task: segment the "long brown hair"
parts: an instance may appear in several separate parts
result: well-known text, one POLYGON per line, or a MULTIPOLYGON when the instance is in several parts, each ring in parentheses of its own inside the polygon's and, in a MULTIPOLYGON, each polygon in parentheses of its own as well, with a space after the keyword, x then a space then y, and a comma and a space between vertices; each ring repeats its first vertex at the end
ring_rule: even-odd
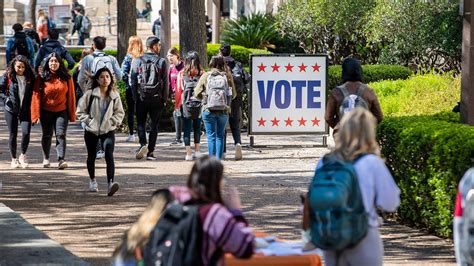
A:
POLYGON ((143 43, 140 37, 134 35, 129 37, 128 44, 127 53, 131 55, 133 59, 134 58, 137 58, 144 54, 144 50, 143 43))
POLYGON ((218 159, 213 156, 208 156, 206 155, 197 160, 193 166, 190 174, 188 177, 187 185, 191 192, 192 196, 194 200, 212 203, 222 203, 221 188, 221 182, 223 178, 223 165, 218 159))
POLYGON ((110 96, 110 95, 112 91, 116 91, 115 82, 114 76, 113 75, 111 71, 108 67, 103 67, 96 72, 93 78, 91 86, 89 89, 95 89, 96 87, 100 87, 99 80, 101 73, 105 71, 108 72, 111 78, 111 80, 110 84, 109 84, 106 92, 106 96, 110 96))
POLYGON ((377 155, 380 155, 380 148, 376 140, 376 120, 372 113, 361 107, 358 107, 353 110, 345 114, 341 120, 338 133, 335 137, 335 148, 331 153, 344 160, 354 160, 359 155, 363 153, 369 153, 377 155))
POLYGON ((189 51, 186 56, 185 58, 183 74, 187 76, 198 76, 202 74, 203 68, 200 62, 199 54, 195 51, 189 51))
POLYGON ((7 70, 8 79, 11 80, 16 80, 17 73, 16 72, 14 67, 16 62, 20 62, 24 64, 25 68, 25 72, 24 73, 25 79, 28 84, 33 83, 35 78, 35 73, 32 67, 29 62, 28 58, 22 55, 17 55, 10 63, 7 70))
POLYGON ((224 57, 221 55, 216 55, 211 58, 209 66, 212 68, 214 68, 222 72, 227 72, 227 65, 226 65, 224 57))

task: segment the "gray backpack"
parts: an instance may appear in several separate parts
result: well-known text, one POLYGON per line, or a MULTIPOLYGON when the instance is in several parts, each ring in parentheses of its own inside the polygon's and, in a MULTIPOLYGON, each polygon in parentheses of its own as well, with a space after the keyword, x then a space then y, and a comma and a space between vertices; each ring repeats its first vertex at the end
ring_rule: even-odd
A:
POLYGON ((225 73, 217 72, 213 72, 208 76, 206 88, 207 102, 206 104, 208 109, 212 111, 223 111, 230 107, 232 92, 229 87, 225 73))
POLYGON ((345 113, 349 112, 357 107, 361 107, 365 109, 368 109, 368 105, 366 101, 362 97, 365 91, 366 87, 367 86, 361 85, 363 86, 359 86, 355 94, 350 94, 348 90, 344 86, 340 86, 336 87, 340 90, 343 95, 343 100, 341 103, 339 113, 339 117, 342 118, 345 113))

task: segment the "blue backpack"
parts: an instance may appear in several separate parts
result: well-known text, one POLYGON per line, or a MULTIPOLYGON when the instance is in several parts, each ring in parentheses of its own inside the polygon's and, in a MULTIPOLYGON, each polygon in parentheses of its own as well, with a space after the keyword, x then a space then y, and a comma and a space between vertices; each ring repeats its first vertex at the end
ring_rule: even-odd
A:
POLYGON ((323 156, 323 166, 317 170, 310 185, 307 198, 310 209, 310 218, 311 242, 316 246, 324 250, 332 250, 339 251, 354 246, 366 236, 368 228, 368 218, 364 207, 356 173, 353 164, 357 159, 353 162, 347 162, 340 160, 333 156, 323 156))

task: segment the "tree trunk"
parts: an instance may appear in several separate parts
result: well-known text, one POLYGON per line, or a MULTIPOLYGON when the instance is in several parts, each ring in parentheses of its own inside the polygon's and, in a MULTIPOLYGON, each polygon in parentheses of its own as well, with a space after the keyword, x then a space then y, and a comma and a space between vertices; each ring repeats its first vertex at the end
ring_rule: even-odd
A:
POLYGON ((161 29, 160 27, 161 32, 160 36, 161 48, 160 55, 164 58, 166 58, 167 53, 172 44, 171 43, 171 13, 170 0, 162 0, 161 7, 162 12, 161 21, 161 29))
POLYGON ((196 51, 200 56, 201 62, 204 67, 208 66, 207 48, 206 39, 205 10, 205 0, 178 0, 179 15, 180 49, 183 56, 188 52, 192 50, 196 51))
POLYGON ((30 20, 33 24, 33 26, 36 30, 36 10, 37 0, 30 0, 30 7, 29 5, 30 11, 29 9, 30 16, 30 20))
MULTIPOLYGON (((0 0, 0 10, 2 10, 2 12, 0 12, 0 35, 3 35, 4 33, 4 11, 3 13, 4 7, 4 0, 0 0)), ((2 42, 3 44, 3 40, 2 38, 2 42)))
POLYGON ((117 30, 118 34, 117 39, 117 60, 121 63, 127 52, 128 45, 128 41, 129 37, 137 34, 136 9, 136 0, 118 0, 117 5, 118 15, 117 13, 119 23, 117 23, 117 30))

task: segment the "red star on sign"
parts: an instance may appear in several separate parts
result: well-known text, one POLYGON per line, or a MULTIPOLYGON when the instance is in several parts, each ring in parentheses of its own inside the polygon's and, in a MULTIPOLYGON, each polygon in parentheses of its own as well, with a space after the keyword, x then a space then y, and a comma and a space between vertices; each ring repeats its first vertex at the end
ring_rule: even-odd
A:
POLYGON ((311 120, 313 124, 314 127, 316 125, 319 126, 320 119, 319 121, 315 116, 315 119, 313 120, 311 120))
POLYGON ((272 72, 279 72, 280 65, 279 67, 276 63, 272 66, 271 66, 273 70, 272 72))
POLYGON ((296 120, 299 122, 299 126, 305 126, 305 124, 307 120, 304 120, 304 118, 302 116, 300 120, 296 120))
POLYGON ((279 124, 280 120, 277 120, 275 116, 273 120, 271 120, 272 124, 272 126, 279 126, 279 124))
POLYGON ((305 66, 303 62, 300 66, 297 66, 300 68, 300 72, 304 72, 302 71, 306 72, 307 65, 306 67, 306 64, 305 66))
POLYGON ((259 122, 258 126, 265 126, 266 119, 265 121, 261 116, 260 120, 257 120, 258 124, 259 122))
POLYGON ((293 119, 292 121, 290 118, 289 116, 287 120, 284 120, 287 127, 288 126, 292 126, 293 119))
POLYGON ((263 62, 258 66, 257 66, 259 70, 259 72, 265 72, 265 70, 266 66, 262 64, 264 63, 263 62))
POLYGON ((286 70, 286 72, 292 72, 292 70, 294 66, 290 65, 290 63, 287 63, 289 64, 285 66, 286 70))
POLYGON ((319 72, 319 68, 322 66, 319 66, 316 62, 315 65, 312 66, 313 70, 313 72, 319 72))

